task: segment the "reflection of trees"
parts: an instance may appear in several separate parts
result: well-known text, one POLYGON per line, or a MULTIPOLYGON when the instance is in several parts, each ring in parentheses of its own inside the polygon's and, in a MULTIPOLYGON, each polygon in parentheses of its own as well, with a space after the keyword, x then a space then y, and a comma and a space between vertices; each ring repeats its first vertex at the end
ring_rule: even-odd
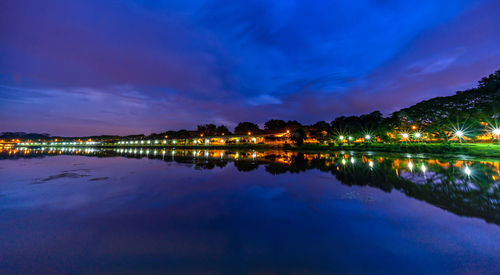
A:
POLYGON ((275 175, 283 174, 289 171, 289 168, 287 164, 272 162, 265 166, 265 170, 269 173, 275 175))
POLYGON ((237 160, 239 161, 235 161, 234 164, 238 171, 245 172, 251 171, 257 169, 259 165, 257 162, 241 160, 237 160))
POLYGON ((311 169, 317 169, 323 172, 332 174, 343 184, 348 185, 369 186, 389 192, 395 189, 410 197, 425 201, 436 206, 459 215, 481 218, 489 222, 500 224, 500 191, 498 169, 491 164, 478 162, 467 162, 456 165, 454 160, 415 160, 413 170, 408 167, 409 160, 404 158, 379 158, 372 162, 373 168, 368 165, 368 157, 364 156, 352 162, 350 157, 337 153, 322 155, 317 153, 309 154, 298 152, 271 152, 255 157, 254 152, 235 152, 231 151, 208 153, 204 154, 190 150, 159 152, 153 152, 152 154, 124 153, 104 149, 93 152, 86 152, 37 151, 33 150, 24 152, 16 151, 14 153, 5 151, 0 152, 0 159, 33 158, 42 158, 48 156, 56 156, 61 154, 82 155, 96 157, 106 157, 147 158, 186 164, 197 169, 212 169, 216 167, 225 167, 229 162, 233 162, 238 171, 246 172, 257 169, 259 165, 264 165, 267 172, 274 175, 304 172, 311 169), (469 176, 464 173, 465 164, 473 173, 469 176), (421 169, 423 164, 426 168, 425 172, 421 169))

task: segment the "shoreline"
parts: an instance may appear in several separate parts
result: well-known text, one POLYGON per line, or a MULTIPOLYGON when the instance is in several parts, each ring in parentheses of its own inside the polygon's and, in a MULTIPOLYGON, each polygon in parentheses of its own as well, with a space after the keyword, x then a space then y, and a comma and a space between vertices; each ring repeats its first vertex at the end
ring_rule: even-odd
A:
POLYGON ((16 147, 23 147, 32 148, 47 147, 58 148, 62 147, 79 148, 161 148, 204 149, 230 149, 253 150, 269 150, 302 151, 371 151, 389 153, 404 153, 448 156, 467 155, 465 156, 483 157, 500 158, 500 144, 482 143, 465 143, 461 144, 453 143, 444 144, 438 143, 428 143, 424 144, 420 143, 389 144, 383 143, 371 143, 369 144, 335 145, 329 145, 307 144, 301 146, 283 145, 253 144, 223 145, 215 145, 211 146, 199 145, 178 145, 174 146, 170 145, 150 145, 146 146, 142 145, 130 145, 126 146, 108 145, 104 144, 90 146, 86 145, 56 146, 42 146, 38 145, 24 146, 13 146, 16 147))

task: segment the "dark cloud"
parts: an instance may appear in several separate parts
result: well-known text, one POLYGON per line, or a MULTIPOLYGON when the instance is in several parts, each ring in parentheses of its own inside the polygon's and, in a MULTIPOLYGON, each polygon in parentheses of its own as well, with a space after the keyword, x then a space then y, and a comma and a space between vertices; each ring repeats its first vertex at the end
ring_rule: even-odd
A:
POLYGON ((151 132, 168 129, 193 128, 198 123, 216 122, 231 125, 243 120, 261 123, 270 118, 295 119, 305 122, 333 119, 337 115, 362 113, 380 109, 386 113, 433 96, 451 94, 456 90, 472 87, 477 80, 497 69, 500 52, 499 18, 495 13, 500 7, 498 1, 278 1, 131 1, 47 1, 21 0, 1 2, 0 8, 0 131, 35 131, 66 135, 151 132))

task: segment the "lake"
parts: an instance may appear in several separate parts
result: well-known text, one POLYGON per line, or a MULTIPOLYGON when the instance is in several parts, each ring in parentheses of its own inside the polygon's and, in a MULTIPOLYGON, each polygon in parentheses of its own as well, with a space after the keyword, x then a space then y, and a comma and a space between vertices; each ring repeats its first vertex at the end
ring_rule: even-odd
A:
POLYGON ((411 273, 500 274, 500 160, 475 160, 462 155, 444 159, 420 155, 347 152, 304 153, 279 151, 198 150, 135 148, 105 149, 93 148, 21 148, 0 150, 0 273, 86 274, 91 273, 219 273, 229 274, 250 273, 356 273, 411 273))

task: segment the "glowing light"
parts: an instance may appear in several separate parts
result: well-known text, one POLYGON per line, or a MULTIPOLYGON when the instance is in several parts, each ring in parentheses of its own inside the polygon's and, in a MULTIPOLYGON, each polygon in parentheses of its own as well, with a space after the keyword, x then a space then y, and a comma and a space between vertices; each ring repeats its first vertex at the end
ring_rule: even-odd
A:
POLYGON ((421 169, 424 173, 425 173, 427 169, 427 168, 423 163, 421 169))
POLYGON ((224 143, 224 139, 221 139, 220 142, 223 143, 224 143))
POLYGON ((413 169, 413 163, 410 161, 408 164, 408 166, 411 172, 413 169))
POLYGON ((344 166, 346 164, 346 160, 345 159, 341 159, 343 160, 341 161, 344 166))
POLYGON ((349 135, 348 140, 352 140, 353 138, 354 137, 350 136, 349 135))
POLYGON ((455 135, 460 138, 461 137, 464 135, 463 131, 459 130, 455 132, 455 135))
POLYGON ((370 140, 371 138, 371 136, 370 135, 366 135, 365 138, 366 140, 370 140))
POLYGON ((252 142, 255 143, 256 143, 256 138, 252 138, 252 142))
POLYGON ((351 159, 350 159, 352 164, 356 163, 355 162, 355 160, 352 156, 351 159))
POLYGON ((251 135, 251 132, 248 132, 248 135, 251 135))
POLYGON ((415 137, 418 138, 422 137, 421 136, 421 133, 417 132, 416 134, 415 132, 415 137))
POLYGON ((493 135, 498 137, 499 135, 500 137, 500 128, 495 128, 497 129, 493 129, 492 133, 493 135))
POLYGON ((369 167, 372 168, 374 164, 373 161, 369 161, 369 167))
POLYGON ((465 167, 464 171, 467 176, 470 176, 472 172, 469 167, 465 167))
POLYGON ((407 139, 409 137, 408 133, 402 133, 401 136, 405 139, 407 139))
POLYGON ((340 136, 339 137, 340 140, 344 140, 344 136, 342 135, 340 136))

